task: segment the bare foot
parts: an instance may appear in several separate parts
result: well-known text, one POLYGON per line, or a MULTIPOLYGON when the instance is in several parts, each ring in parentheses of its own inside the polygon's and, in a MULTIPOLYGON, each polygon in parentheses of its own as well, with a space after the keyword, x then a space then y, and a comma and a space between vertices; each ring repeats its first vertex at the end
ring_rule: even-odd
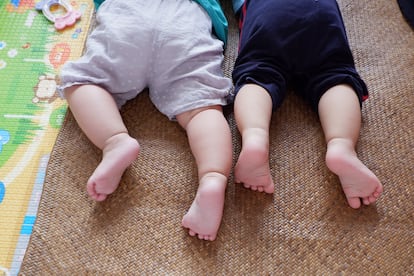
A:
POLYGON ((107 196, 115 191, 125 170, 138 156, 140 147, 137 141, 126 133, 121 133, 109 138, 103 150, 103 157, 100 163, 90 177, 87 183, 87 192, 94 200, 99 201, 105 200, 107 196))
POLYGON ((224 205, 225 190, 227 183, 227 178, 221 174, 215 173, 210 173, 202 178, 200 181, 199 187, 195 198, 187 213, 184 216, 182 220, 182 226, 189 229, 189 233, 192 237, 197 235, 199 239, 208 240, 212 241, 216 239, 217 233, 221 222, 224 205))
POLYGON ((249 188, 254 191, 270 193, 274 193, 274 183, 270 173, 268 145, 268 139, 263 137, 262 135, 269 135, 266 133, 260 134, 261 130, 253 130, 258 133, 251 135, 243 135, 243 142, 242 149, 235 168, 235 183, 242 183, 245 188, 249 188))
POLYGON ((383 187, 379 180, 372 171, 367 168, 358 158, 352 144, 342 139, 333 139, 328 144, 328 148, 326 156, 326 162, 329 169, 338 176, 350 207, 357 209, 361 206, 361 200, 364 205, 368 205, 375 202, 379 197, 383 191, 383 187))

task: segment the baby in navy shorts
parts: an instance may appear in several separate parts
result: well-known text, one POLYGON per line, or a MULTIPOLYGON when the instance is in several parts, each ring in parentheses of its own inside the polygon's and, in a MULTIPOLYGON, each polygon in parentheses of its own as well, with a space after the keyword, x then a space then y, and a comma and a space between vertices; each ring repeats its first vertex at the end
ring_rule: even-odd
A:
POLYGON ((234 7, 240 18, 240 34, 239 53, 233 72, 233 81, 235 85, 235 97, 234 108, 236 121, 242 137, 242 149, 235 168, 235 182, 243 183, 244 187, 263 192, 274 193, 274 183, 270 174, 269 159, 269 129, 272 112, 282 104, 288 89, 292 89, 307 101, 319 116, 327 143, 326 162, 327 167, 338 176, 349 205, 353 208, 359 208, 363 204, 368 205, 376 201, 384 189, 373 172, 367 168, 357 156, 355 148, 359 135, 361 123, 361 104, 368 96, 367 87, 355 68, 353 56, 348 42, 344 24, 339 8, 335 0, 298 0, 294 1, 274 0, 270 1, 246 0, 238 10, 241 1, 233 0, 234 7))

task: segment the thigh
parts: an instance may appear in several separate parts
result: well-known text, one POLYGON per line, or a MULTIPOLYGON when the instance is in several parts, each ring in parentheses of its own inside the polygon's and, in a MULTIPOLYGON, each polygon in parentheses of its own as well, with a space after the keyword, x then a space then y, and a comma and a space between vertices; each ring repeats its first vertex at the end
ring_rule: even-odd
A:
POLYGON ((277 0, 273 1, 247 1, 245 6, 242 10, 240 24, 241 28, 240 33, 239 53, 235 63, 232 75, 235 86, 235 94, 237 94, 241 87, 248 83, 254 83, 264 88, 271 96, 273 103, 273 108, 277 108, 282 102, 285 97, 286 91, 286 81, 288 78, 290 66, 290 57, 288 56, 286 44, 289 40, 286 34, 290 24, 286 19, 286 8, 292 4, 285 4, 286 1, 277 0))
POLYGON ((232 86, 231 80, 225 77, 221 67, 223 60, 223 42, 212 35, 212 26, 210 17, 197 3, 188 1, 181 1, 186 9, 180 6, 176 12, 183 15, 174 17, 174 24, 166 24, 157 35, 156 52, 150 79, 150 96, 153 103, 160 111, 171 119, 175 119, 175 115, 197 108, 214 105, 225 105, 232 86))
POLYGON ((353 88, 359 99, 360 104, 368 98, 368 90, 366 85, 356 70, 354 66, 350 65, 338 64, 336 67, 328 68, 309 76, 302 76, 302 78, 296 78, 294 82, 296 84, 295 91, 301 95, 311 106, 314 111, 318 110, 319 101, 323 94, 329 89, 340 84, 347 84, 353 88))
POLYGON ((108 0, 99 9, 97 13, 97 26, 91 33, 87 40, 86 46, 86 50, 83 56, 77 60, 69 62, 61 69, 61 89, 77 84, 94 84, 102 87, 112 94, 119 107, 123 105, 126 101, 136 96, 141 91, 147 86, 146 73, 151 56, 148 47, 151 43, 151 29, 148 21, 140 21, 140 13, 144 12, 138 9, 140 1, 108 0))

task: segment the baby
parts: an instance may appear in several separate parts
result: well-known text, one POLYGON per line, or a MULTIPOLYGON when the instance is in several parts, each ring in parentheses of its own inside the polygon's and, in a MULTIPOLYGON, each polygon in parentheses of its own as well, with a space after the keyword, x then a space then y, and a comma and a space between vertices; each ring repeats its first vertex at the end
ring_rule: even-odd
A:
POLYGON ((80 59, 66 64, 61 71, 61 89, 78 124, 92 143, 102 150, 102 160, 87 181, 86 188, 90 197, 97 201, 104 200, 117 189, 124 171, 138 157, 140 146, 137 140, 130 136, 118 109, 129 100, 135 97, 145 88, 149 88, 149 96, 158 110, 172 120, 176 120, 186 130, 190 146, 198 168, 199 187, 193 203, 182 219, 182 226, 189 229, 189 234, 205 240, 215 240, 221 221, 224 203, 224 197, 232 162, 232 152, 231 135, 228 124, 222 113, 222 106, 227 104, 226 99, 232 87, 231 80, 224 77, 221 67, 223 59, 223 48, 227 33, 227 22, 219 4, 215 0, 207 2, 203 1, 203 6, 195 1, 131 0, 107 0, 98 9, 96 17, 97 25, 88 38, 85 53, 80 59))
POLYGON ((326 164, 329 169, 338 176, 349 205, 353 208, 359 208, 363 204, 368 205, 376 201, 383 190, 383 186, 373 172, 366 167, 358 157, 355 148, 359 135, 361 123, 361 104, 368 96, 367 87, 356 70, 339 8, 335 0, 298 0, 292 1, 276 0, 268 1, 246 0, 233 0, 233 8, 240 17, 240 35, 239 54, 234 67, 233 76, 236 95, 234 105, 235 119, 242 137, 242 149, 235 168, 235 178, 237 182, 243 183, 244 187, 268 193, 274 193, 274 186, 269 167, 269 128, 272 112, 282 104, 288 88, 292 88, 309 103, 319 116, 327 143, 326 164))

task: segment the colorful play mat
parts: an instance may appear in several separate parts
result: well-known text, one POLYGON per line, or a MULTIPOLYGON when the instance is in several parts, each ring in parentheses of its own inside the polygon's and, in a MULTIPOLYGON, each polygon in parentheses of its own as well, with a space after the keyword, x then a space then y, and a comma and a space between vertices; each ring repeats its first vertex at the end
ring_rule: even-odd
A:
POLYGON ((78 58, 82 52, 94 9, 92 0, 67 0, 68 6, 59 5, 61 0, 50 0, 48 12, 57 19, 66 16, 68 7, 81 16, 60 29, 36 7, 43 5, 39 0, 0 0, 0 275, 17 275, 29 241, 33 226, 36 220, 38 205, 41 195, 49 157, 67 109, 65 101, 59 98, 56 92, 56 86, 60 68, 68 60, 78 58))

